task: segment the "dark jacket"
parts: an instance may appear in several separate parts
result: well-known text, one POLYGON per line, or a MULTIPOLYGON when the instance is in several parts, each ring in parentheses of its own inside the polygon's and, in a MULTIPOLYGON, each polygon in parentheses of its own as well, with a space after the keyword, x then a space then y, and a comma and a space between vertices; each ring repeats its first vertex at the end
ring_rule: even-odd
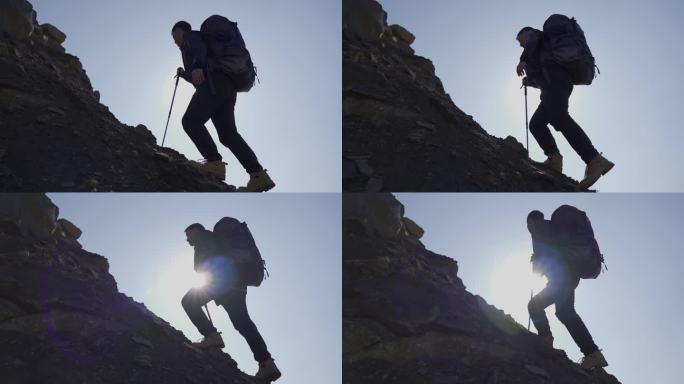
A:
POLYGON ((554 268, 554 264, 560 262, 564 263, 562 259, 550 220, 544 220, 535 226, 534 232, 532 232, 533 253, 531 261, 534 271, 548 276, 550 269, 554 268))
POLYGON ((194 247, 194 270, 197 272, 204 272, 204 262, 210 258, 218 255, 218 245, 217 238, 212 231, 204 230, 199 233, 197 240, 194 247))
POLYGON ((544 67, 553 62, 548 45, 543 36, 543 32, 533 28, 528 34, 528 39, 525 45, 519 60, 526 63, 527 85, 537 88, 541 88, 545 81, 544 71, 544 67))
POLYGON ((207 77, 207 66, 208 62, 206 45, 199 31, 191 31, 186 33, 185 33, 183 42, 180 47, 185 72, 180 76, 186 80, 186 81, 191 82, 191 74, 194 69, 203 69, 207 77))

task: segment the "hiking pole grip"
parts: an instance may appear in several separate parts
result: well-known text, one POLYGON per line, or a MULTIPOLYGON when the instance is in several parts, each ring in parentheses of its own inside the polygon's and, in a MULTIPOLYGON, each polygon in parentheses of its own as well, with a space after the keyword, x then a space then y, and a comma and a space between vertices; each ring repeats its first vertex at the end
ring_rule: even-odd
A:
POLYGON ((167 119, 167 121, 164 133, 161 147, 164 147, 165 139, 167 133, 168 125, 169 123, 172 110, 179 81, 180 77, 178 73, 175 77, 176 79, 170 108, 167 119))

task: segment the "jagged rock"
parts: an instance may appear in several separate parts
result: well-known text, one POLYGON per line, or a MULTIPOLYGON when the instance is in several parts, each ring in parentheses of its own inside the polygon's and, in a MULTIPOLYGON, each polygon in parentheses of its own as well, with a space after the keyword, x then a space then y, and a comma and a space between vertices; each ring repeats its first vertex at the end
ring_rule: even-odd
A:
POLYGON ((21 41, 17 35, 27 35, 36 23, 31 5, 23 0, 3 0, 0 4, 0 28, 4 33, 11 28, 10 39, 0 39, 0 148, 6 148, 0 167, 0 191, 22 192, 105 191, 152 191, 159 192, 208 191, 234 191, 235 187, 223 183, 190 167, 187 158, 172 149, 158 147, 153 133, 142 125, 130 126, 122 124, 99 100, 99 93, 94 90, 79 58, 65 53, 59 43, 65 36, 55 27, 46 23, 38 28, 29 41, 21 41), (160 161, 155 152, 164 152, 164 160, 160 161))
POLYGON ((407 234, 418 239, 420 239, 424 234, 424 229, 412 220, 410 218, 404 217, 403 220, 404 227, 406 228, 407 234))
POLYGON ((18 227, 21 234, 25 236, 33 236, 39 238, 44 238, 52 235, 57 227, 58 208, 52 202, 48 197, 42 194, 28 194, 12 193, 10 194, 3 194, 0 200, 0 221, 4 221, 13 223, 18 227))
MULTIPOLYGON (((577 181, 556 173, 540 174, 532 167, 547 168, 529 159, 526 151, 513 138, 505 140, 490 135, 469 115, 457 107, 446 92, 430 60, 414 54, 408 44, 414 36, 399 26, 386 27, 386 15, 379 3, 373 0, 344 0, 342 97, 343 160, 362 154, 366 157, 363 166, 373 170, 373 177, 381 181, 380 190, 398 192, 481 191, 577 191, 577 181)), ((350 192, 370 191, 370 184, 362 177, 350 177, 355 171, 349 163, 347 172, 343 174, 343 190, 350 192)))
POLYGON ((619 383, 616 378, 601 370, 585 371, 561 353, 548 346, 502 311, 490 305, 482 298, 468 292, 458 275, 458 263, 453 259, 427 250, 416 238, 418 231, 410 229, 412 221, 404 216, 404 207, 393 195, 381 193, 371 194, 345 193, 343 197, 343 307, 343 384, 497 383, 612 384, 619 383))
POLYGON ((2 0, 0 3, 0 34, 14 39, 23 40, 28 38, 34 29, 34 18, 33 7, 27 0, 2 0))
POLYGON ((97 90, 96 89, 93 93, 94 96, 99 103, 100 100, 100 92, 97 90))
POLYGON ((415 40, 415 36, 410 32, 400 25, 396 24, 392 24, 389 28, 391 28, 392 32, 396 37, 404 42, 409 45, 413 43, 415 40))
MULTIPOLYGON (((140 383, 150 384, 195 382, 212 383, 254 384, 252 378, 240 371, 232 358, 219 350, 190 353, 185 345, 190 342, 184 335, 131 298, 119 292, 105 257, 84 250, 58 233, 39 239, 31 235, 0 230, 0 375, 3 383, 140 383)), ((44 195, 33 195, 34 209, 24 203, 22 209, 41 211, 48 200, 44 195)), ((5 208, 18 200, 10 194, 0 194, 0 207, 5 208)))
POLYGON ((48 23, 39 25, 45 35, 54 40, 59 44, 62 44, 66 39, 66 35, 60 30, 56 27, 48 23))
POLYGON ((57 221, 62 231, 64 232, 65 236, 73 239, 77 239, 81 237, 82 232, 80 228, 79 228, 69 220, 60 217, 57 221))
POLYGON ((380 4, 373 0, 343 0, 343 33, 350 38, 368 41, 375 41, 379 40, 387 25, 386 23, 387 15, 380 4))

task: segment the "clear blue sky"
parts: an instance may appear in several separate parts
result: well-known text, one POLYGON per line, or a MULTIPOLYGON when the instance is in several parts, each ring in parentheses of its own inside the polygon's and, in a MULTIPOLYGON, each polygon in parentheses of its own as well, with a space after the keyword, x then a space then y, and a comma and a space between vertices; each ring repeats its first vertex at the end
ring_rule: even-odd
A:
MULTIPOLYGON (((204 19, 212 14, 221 14, 238 22, 262 82, 248 93, 238 95, 236 118, 238 129, 277 183, 276 191, 339 191, 341 176, 341 7, 338 1, 300 0, 293 2, 265 1, 176 0, 116 1, 92 0, 31 0, 40 21, 55 24, 68 35, 64 45, 67 52, 80 58, 95 89, 100 90, 102 103, 108 106, 120 121, 130 125, 145 124, 161 142, 174 86, 173 74, 182 63, 179 50, 173 42, 170 30, 175 22, 184 19, 198 30, 204 19)), ((192 159, 202 158, 182 129, 181 118, 194 90, 190 84, 181 79, 165 144, 192 159)), ((227 148, 220 146, 220 151, 229 163, 228 182, 243 186, 248 177, 227 148)), ((218 144, 213 126, 209 121, 208 128, 218 144)))
MULTIPOLYGON (((424 228, 426 232, 422 240, 428 249, 453 258, 459 262, 459 274, 470 292, 484 297, 487 301, 512 315, 520 323, 527 327, 526 306, 530 293, 525 277, 530 274, 531 239, 526 227, 526 216, 532 209, 539 209, 548 216, 561 204, 572 204, 587 212, 609 269, 595 280, 582 280, 576 292, 576 308, 609 362, 608 372, 615 374, 623 383, 653 383, 672 384, 681 383, 681 347, 684 343, 684 332, 681 326, 682 317, 681 294, 684 289, 681 274, 684 267, 681 244, 681 230, 684 223, 684 194, 397 194, 397 198, 406 206, 406 214, 424 228)), ((574 361, 582 355, 564 327, 555 318, 554 307, 547 308, 556 347, 563 348, 574 361)))
MULTIPOLYGON (((80 241, 86 250, 106 256, 110 264, 110 272, 118 282, 119 290, 141 302, 192 340, 202 337, 187 318, 180 304, 181 297, 187 290, 192 271, 193 249, 186 243, 184 230, 190 223, 199 222, 210 228, 221 216, 232 216, 247 222, 265 260, 271 276, 259 288, 248 288, 247 302, 249 311, 267 343, 283 374, 280 384, 300 384, 341 383, 341 203, 339 194, 276 194, 258 195, 194 194, 49 194, 50 199, 60 207, 60 215, 71 220, 84 231, 80 241)), ((212 303, 208 305, 214 322, 226 341, 226 350, 238 363, 240 368, 250 374, 256 372, 257 366, 245 341, 232 326, 225 311, 212 303)))
MULTIPOLYGON (((684 84, 684 45, 680 43, 684 32, 681 16, 684 12, 684 2, 673 0, 640 1, 628 0, 588 1, 540 1, 524 0, 460 1, 434 0, 417 2, 408 0, 380 1, 388 14, 388 22, 401 24, 417 36, 413 46, 417 54, 433 60, 438 75, 457 106, 475 118, 489 133, 499 137, 513 136, 525 144, 525 122, 523 93, 515 69, 521 50, 514 38, 520 28, 527 25, 541 29, 544 21, 553 12, 576 17, 584 30, 601 73, 592 86, 577 86, 570 100, 570 113, 589 135, 597 149, 618 165, 595 186, 601 191, 684 191, 684 179, 680 166, 684 160, 681 144, 684 140, 681 119, 682 91, 684 84)), ((565 172, 576 179, 583 177, 584 165, 559 132, 552 131, 565 158, 565 172)), ((530 135, 531 158, 542 161, 544 154, 530 135)), ((530 116, 538 104, 539 92, 533 89, 528 96, 530 116)))

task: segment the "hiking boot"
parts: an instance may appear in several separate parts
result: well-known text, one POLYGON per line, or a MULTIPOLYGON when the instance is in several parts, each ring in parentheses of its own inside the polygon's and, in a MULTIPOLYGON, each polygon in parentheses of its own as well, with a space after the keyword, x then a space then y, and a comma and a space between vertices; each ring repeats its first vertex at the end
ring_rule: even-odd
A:
POLYGON ((258 382, 263 383, 269 383, 277 380, 281 375, 281 373, 275 364, 274 360, 270 359, 259 364, 259 369, 254 377, 258 382))
POLYGON ((602 350, 598 350, 588 355, 587 355, 581 359, 580 364, 582 367, 588 370, 592 370, 596 368, 602 368, 608 366, 607 362, 601 351, 602 350))
POLYGON ((264 192, 269 190, 273 188, 275 184, 268 174, 266 169, 259 172, 250 173, 250 179, 245 187, 241 187, 236 190, 239 192, 264 192))
POLYGON ((203 349, 205 348, 209 348, 213 347, 224 348, 225 346, 221 336, 219 332, 216 332, 208 336, 203 337, 201 341, 190 343, 194 347, 203 349))
POLYGON ((585 176, 583 180, 579 183, 579 188, 586 189, 593 185, 601 176, 606 174, 613 168, 615 164, 611 162, 599 154, 588 163, 585 170, 585 176))
POLYGON ((211 176, 219 180, 224 181, 226 177, 226 163, 220 160, 216 161, 209 161, 203 160, 199 162, 195 161, 190 161, 191 165, 201 172, 211 176))
POLYGON ((556 172, 562 173, 562 168, 563 158, 561 154, 560 153, 556 153, 547 157, 547 159, 542 163, 553 170, 558 171, 556 172))
POLYGON ((546 345, 553 347, 553 345, 554 339, 552 335, 542 336, 542 342, 546 345))

